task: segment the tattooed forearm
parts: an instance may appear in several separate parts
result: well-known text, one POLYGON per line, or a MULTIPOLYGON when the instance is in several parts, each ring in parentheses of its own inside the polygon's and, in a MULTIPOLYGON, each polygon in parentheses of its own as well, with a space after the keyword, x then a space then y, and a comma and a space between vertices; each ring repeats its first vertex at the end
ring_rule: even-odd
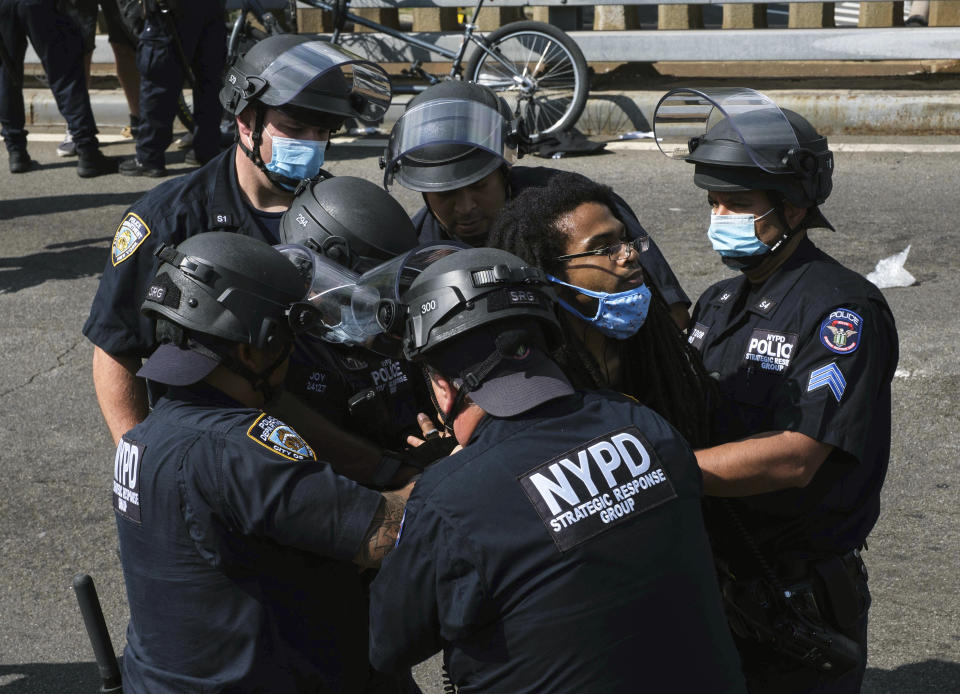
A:
POLYGON ((374 516, 369 527, 364 541, 354 561, 359 565, 370 568, 377 568, 386 554, 394 548, 398 537, 406 501, 413 487, 412 483, 400 490, 383 493, 379 509, 374 516))

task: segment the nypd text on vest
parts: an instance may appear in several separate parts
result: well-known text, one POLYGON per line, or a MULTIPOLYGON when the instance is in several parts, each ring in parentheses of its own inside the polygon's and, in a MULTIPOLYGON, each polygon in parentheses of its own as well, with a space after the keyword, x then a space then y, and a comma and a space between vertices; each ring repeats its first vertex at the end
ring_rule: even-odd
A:
POLYGON ((638 429, 631 426, 597 438, 531 470, 519 478, 521 485, 560 549, 564 551, 604 531, 608 527, 613 526, 676 496, 672 483, 638 429))

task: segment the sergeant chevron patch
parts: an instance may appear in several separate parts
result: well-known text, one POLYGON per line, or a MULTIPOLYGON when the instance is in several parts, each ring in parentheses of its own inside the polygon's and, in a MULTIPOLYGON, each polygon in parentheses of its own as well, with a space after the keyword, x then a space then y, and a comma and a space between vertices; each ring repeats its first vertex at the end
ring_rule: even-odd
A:
POLYGON ((845 378, 835 362, 811 371, 806 392, 812 392, 823 387, 829 387, 837 402, 839 403, 844 393, 846 386, 845 378))

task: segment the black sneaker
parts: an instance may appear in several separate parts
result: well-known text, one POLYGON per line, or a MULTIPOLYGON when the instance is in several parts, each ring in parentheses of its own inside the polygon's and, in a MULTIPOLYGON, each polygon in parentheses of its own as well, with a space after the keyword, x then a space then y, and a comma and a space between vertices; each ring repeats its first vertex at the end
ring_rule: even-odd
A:
POLYGON ((120 163, 119 168, 119 174, 127 176, 143 176, 155 178, 163 177, 167 175, 167 171, 165 167, 158 168, 145 166, 135 158, 126 160, 120 163))
POLYGON ((118 165, 117 160, 106 156, 98 149, 91 150, 78 150, 78 159, 77 172, 78 176, 85 178, 96 177, 102 175, 116 173, 118 169, 118 165))
POLYGON ((32 160, 26 149, 15 149, 8 151, 9 159, 9 169, 12 174, 28 172, 35 166, 36 162, 32 160))

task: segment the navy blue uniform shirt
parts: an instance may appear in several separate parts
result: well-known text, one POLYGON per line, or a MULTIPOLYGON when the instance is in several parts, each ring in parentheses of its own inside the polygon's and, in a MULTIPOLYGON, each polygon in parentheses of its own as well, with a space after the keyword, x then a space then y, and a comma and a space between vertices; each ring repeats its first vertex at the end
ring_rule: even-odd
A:
POLYGON ((108 260, 83 331, 89 340, 108 353, 118 356, 149 356, 155 346, 154 322, 140 314, 140 306, 157 269, 157 260, 153 253, 161 243, 176 245, 191 236, 208 231, 234 231, 275 244, 277 239, 268 237, 262 227, 257 224, 239 189, 235 164, 235 147, 231 147, 194 172, 162 183, 148 192, 126 212, 115 234, 108 260))
POLYGON ((690 447, 663 419, 648 409, 613 393, 576 393, 511 419, 483 418, 465 449, 427 469, 410 496, 396 549, 386 559, 371 589, 371 663, 383 671, 398 671, 443 649, 445 663, 460 692, 605 692, 745 692, 738 659, 724 616, 700 509, 702 479, 690 447))
POLYGON ((374 441, 391 450, 406 448, 406 437, 411 434, 421 436, 421 430, 416 420, 417 413, 434 411, 419 368, 409 362, 388 357, 364 349, 331 344, 309 336, 299 336, 296 341, 284 387, 330 422, 364 438, 374 441), (347 402, 351 397, 367 389, 376 391, 376 399, 366 400, 351 412, 347 402))
MULTIPOLYGON (((804 239, 786 262, 763 284, 753 287, 743 275, 716 283, 704 293, 695 306, 689 341, 701 351, 706 371, 717 374, 724 407, 719 409, 716 444, 767 431, 795 431, 835 447, 808 486, 737 499, 742 519, 767 555, 826 556, 840 554, 862 544, 878 517, 880 492, 889 459, 890 439, 891 382, 898 360, 898 340, 894 319, 880 291, 858 274, 846 268, 804 239)), ((744 544, 733 530, 724 528, 725 513, 716 515, 721 526, 710 529, 722 557, 735 560, 744 544)))
MULTIPOLYGON (((668 305, 679 303, 689 306, 691 302, 683 290, 677 278, 654 241, 651 237, 648 251, 639 254, 639 260, 646 276, 660 291, 668 305)), ((562 171, 545 167, 534 167, 514 166, 509 169, 509 188, 512 195, 516 195, 526 188, 545 186, 553 175, 562 171)), ((438 243, 452 239, 425 205, 411 218, 421 244, 438 243)), ((623 199, 614 193, 616 207, 614 211, 626 227, 628 236, 633 239, 647 234, 636 215, 623 199)))
POLYGON ((246 408, 204 385, 172 389, 160 399, 147 419, 125 434, 117 448, 113 480, 114 506, 130 614, 123 664, 124 692, 192 691, 361 692, 368 676, 365 582, 352 562, 380 502, 380 495, 334 473, 289 426, 259 411, 246 408))

